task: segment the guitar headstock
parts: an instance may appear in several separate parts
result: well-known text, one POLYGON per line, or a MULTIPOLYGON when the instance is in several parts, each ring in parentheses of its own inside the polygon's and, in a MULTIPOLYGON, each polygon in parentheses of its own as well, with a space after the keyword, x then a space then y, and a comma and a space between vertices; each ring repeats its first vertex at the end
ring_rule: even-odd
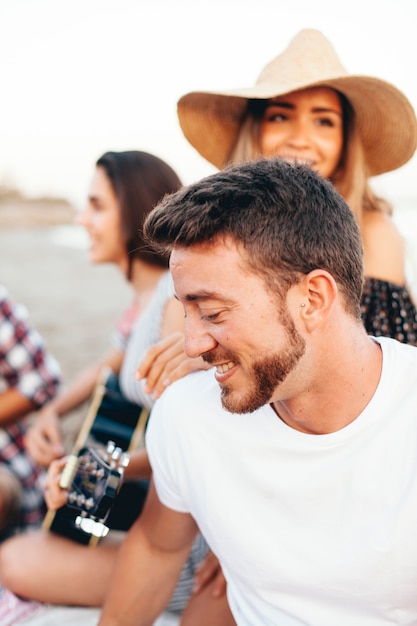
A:
POLYGON ((121 485, 125 469, 129 462, 129 455, 120 448, 115 446, 114 442, 108 441, 106 449, 98 449, 90 447, 81 449, 77 458, 75 473, 67 494, 67 505, 79 511, 79 515, 75 521, 75 525, 86 533, 101 537, 106 535, 108 531, 105 522, 121 485))

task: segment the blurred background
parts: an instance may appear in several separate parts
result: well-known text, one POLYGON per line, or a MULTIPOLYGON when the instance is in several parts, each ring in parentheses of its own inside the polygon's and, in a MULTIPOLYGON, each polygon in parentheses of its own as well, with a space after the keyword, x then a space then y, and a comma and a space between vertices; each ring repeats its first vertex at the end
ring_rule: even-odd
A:
MULTIPOLYGON (((3 88, 0 109, 0 182, 13 184, 30 196, 51 194, 65 197, 78 206, 83 201, 94 161, 104 150, 136 148, 148 150, 169 161, 187 183, 212 171, 208 165, 183 138, 176 118, 176 101, 187 91, 241 87, 253 84, 264 65, 283 50, 297 32, 306 27, 318 28, 330 39, 350 73, 374 75, 392 82, 402 90, 417 108, 417 82, 413 65, 417 56, 417 3, 413 0, 352 0, 344 4, 329 0, 210 0, 152 0, 13 0, 0 0, 0 75, 3 88)), ((412 196, 417 170, 417 158, 413 162, 380 183, 395 197, 412 196)))

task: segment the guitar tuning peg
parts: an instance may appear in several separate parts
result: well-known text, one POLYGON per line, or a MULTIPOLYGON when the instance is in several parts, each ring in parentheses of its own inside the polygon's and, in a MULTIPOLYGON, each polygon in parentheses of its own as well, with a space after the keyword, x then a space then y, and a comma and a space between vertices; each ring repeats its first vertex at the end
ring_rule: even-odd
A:
POLYGON ((67 501, 70 503, 75 503, 77 499, 77 493, 74 491, 69 491, 67 495, 67 501))
POLYGON ((107 442, 106 451, 108 455, 110 455, 112 454, 116 447, 116 445, 114 441, 110 440, 107 442))
POLYGON ((122 455, 120 462, 120 463, 123 467, 127 467, 128 463, 129 465, 130 458, 129 454, 126 452, 125 451, 122 455))
POLYGON ((117 447, 113 450, 112 455, 112 459, 115 463, 116 462, 121 458, 123 450, 119 447, 117 447))
POLYGON ((94 507, 95 503, 94 499, 91 497, 85 501, 85 507, 88 509, 92 509, 94 507))
POLYGON ((114 441, 110 440, 108 440, 106 447, 106 449, 104 459, 106 462, 110 464, 112 460, 112 456, 116 447, 116 445, 114 441))
POLYGON ((124 451, 120 458, 118 469, 119 473, 122 474, 124 473, 124 469, 128 466, 130 459, 130 457, 128 453, 124 451))

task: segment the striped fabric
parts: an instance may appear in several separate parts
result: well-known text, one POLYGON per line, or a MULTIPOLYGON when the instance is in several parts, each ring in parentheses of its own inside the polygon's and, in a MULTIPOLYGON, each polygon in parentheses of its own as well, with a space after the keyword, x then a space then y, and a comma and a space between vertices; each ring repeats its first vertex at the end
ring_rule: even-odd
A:
POLYGON ((11 626, 17 624, 21 621, 35 615, 42 607, 41 603, 22 600, 9 591, 1 587, 0 588, 0 626, 11 626))

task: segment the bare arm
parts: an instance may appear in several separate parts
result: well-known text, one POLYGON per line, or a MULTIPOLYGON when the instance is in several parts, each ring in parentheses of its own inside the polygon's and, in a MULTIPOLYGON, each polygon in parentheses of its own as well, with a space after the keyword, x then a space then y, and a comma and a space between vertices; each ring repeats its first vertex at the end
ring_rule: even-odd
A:
POLYGON ((162 613, 172 594, 184 563, 191 548, 192 542, 198 530, 192 518, 187 514, 176 512, 162 505, 157 496, 152 484, 143 512, 131 528, 120 550, 110 588, 98 626, 151 626, 157 617, 162 613))
POLYGON ((11 388, 0 394, 0 426, 6 426, 10 423, 14 422, 18 418, 22 417, 35 410, 36 406, 30 399, 23 395, 15 388, 11 388))
POLYGON ((30 413, 50 400, 57 392, 61 377, 58 363, 49 352, 42 337, 29 323, 26 309, 12 300, 4 286, 0 284, 0 319, 1 377, 4 384, 4 390, 0 394, 0 426, 9 424, 30 413))
POLYGON ((36 419, 26 435, 26 446, 29 453, 39 464, 47 467, 53 460, 61 457, 65 452, 62 445, 62 440, 59 423, 59 418, 88 400, 92 394, 100 372, 105 365, 110 366, 118 374, 123 358, 123 351, 112 349, 105 358, 87 368, 60 394, 37 413, 36 419))
POLYGON ((125 479, 149 479, 151 476, 151 467, 149 462, 149 458, 145 447, 137 450, 130 452, 130 460, 128 465, 125 470, 124 475, 125 479))
POLYGON ((371 277, 401 285, 405 285, 405 261, 404 242, 402 237, 397 228, 389 216, 380 212, 372 211, 366 211, 363 215, 362 232, 364 248, 364 253, 365 275, 371 277))

